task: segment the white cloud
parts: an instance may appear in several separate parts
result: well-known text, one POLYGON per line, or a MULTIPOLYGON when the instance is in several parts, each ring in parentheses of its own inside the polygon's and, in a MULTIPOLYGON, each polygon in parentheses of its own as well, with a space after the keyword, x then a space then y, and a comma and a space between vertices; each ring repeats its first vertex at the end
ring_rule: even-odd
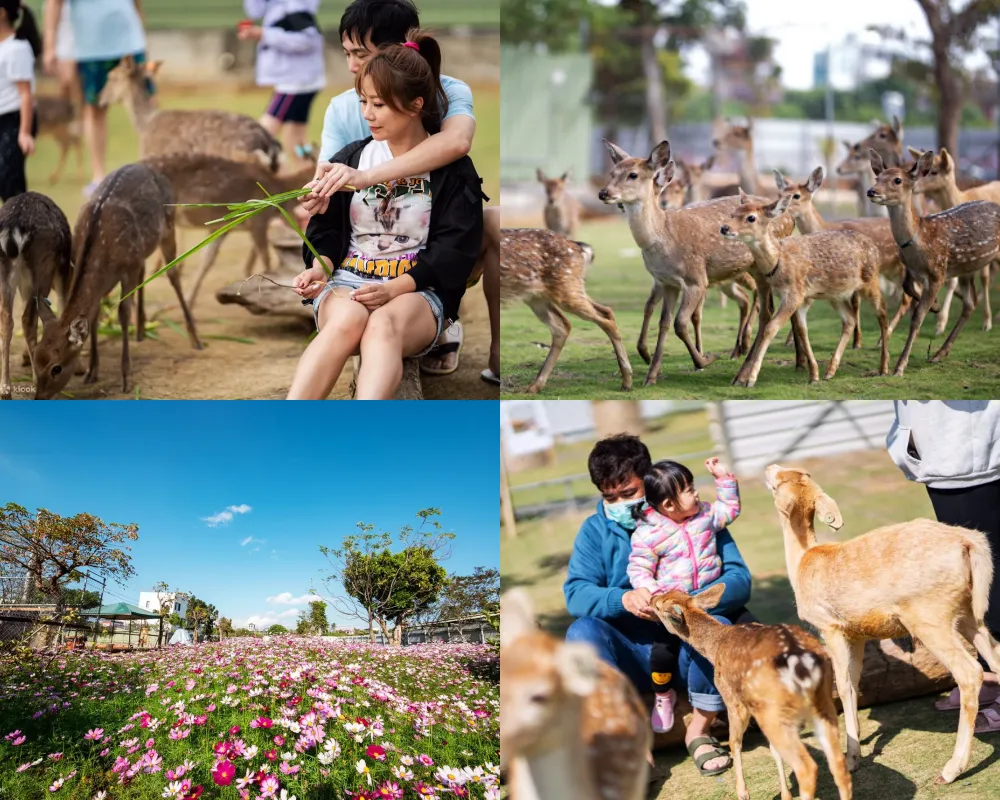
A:
MULTIPOLYGON (((258 539, 252 536, 248 536, 240 541, 240 546, 244 547, 247 545, 252 543, 261 544, 266 540, 258 539)), ((255 548, 255 551, 260 549, 259 548, 255 548)))
POLYGON ((283 592, 275 596, 267 597, 267 603, 275 605, 282 605, 303 604, 312 602, 318 599, 315 595, 307 594, 295 598, 290 592, 283 592))
POLYGON ((281 611, 269 610, 261 614, 254 614, 249 616, 244 619, 234 619, 233 623, 235 627, 247 627, 252 623, 257 630, 264 630, 272 625, 280 623, 287 625, 288 621, 292 620, 298 616, 300 609, 296 608, 291 608, 281 611))
POLYGON ((216 527, 220 525, 227 524, 233 519, 234 514, 245 514, 251 511, 252 507, 245 504, 239 505, 231 505, 224 510, 208 517, 202 518, 210 527, 216 527))

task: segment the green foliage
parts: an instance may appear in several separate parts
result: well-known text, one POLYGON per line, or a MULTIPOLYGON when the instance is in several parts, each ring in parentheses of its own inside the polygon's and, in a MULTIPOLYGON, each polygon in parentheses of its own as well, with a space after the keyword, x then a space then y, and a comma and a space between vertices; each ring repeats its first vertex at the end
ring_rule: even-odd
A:
POLYGON ((187 597, 186 621, 190 624, 195 641, 198 642, 201 631, 206 638, 211 637, 213 626, 219 615, 218 609, 192 594, 187 597))
POLYGON ((500 574, 498 569, 476 566, 472 575, 452 575, 443 590, 437 609, 437 618, 442 620, 459 618, 480 614, 491 614, 499 609, 500 574))
POLYGON ((289 633, 288 629, 284 626, 280 624, 274 624, 268 628, 266 632, 269 635, 280 635, 289 633))
POLYGON ((231 620, 225 617, 220 617, 218 624, 218 629, 221 636, 226 637, 231 637, 234 633, 231 620))
POLYGON ((326 614, 326 603, 318 599, 309 603, 309 618, 310 632, 319 635, 324 635, 328 632, 329 625, 326 614))
POLYGON ((91 590, 75 589, 63 590, 62 597, 63 606, 69 607, 87 609, 97 607, 100 603, 101 598, 99 593, 91 590))

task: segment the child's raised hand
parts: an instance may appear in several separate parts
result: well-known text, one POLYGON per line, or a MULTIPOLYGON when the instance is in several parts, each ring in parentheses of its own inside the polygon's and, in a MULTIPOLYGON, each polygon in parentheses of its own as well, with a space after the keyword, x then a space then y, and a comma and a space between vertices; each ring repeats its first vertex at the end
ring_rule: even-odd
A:
POLYGON ((728 468, 716 457, 713 457, 706 459, 705 464, 706 468, 713 477, 717 479, 723 478, 730 474, 728 468))

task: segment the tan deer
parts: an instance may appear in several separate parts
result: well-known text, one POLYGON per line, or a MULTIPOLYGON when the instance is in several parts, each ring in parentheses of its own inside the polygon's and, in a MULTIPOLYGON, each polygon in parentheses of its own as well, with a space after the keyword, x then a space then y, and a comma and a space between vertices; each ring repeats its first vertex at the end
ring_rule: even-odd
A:
POLYGON ((544 187, 547 199, 544 214, 545 228, 567 237, 572 237, 579 223, 580 210, 579 205, 567 188, 567 183, 571 177, 571 171, 567 171, 557 178, 547 178, 541 169, 536 169, 537 179, 544 187))
POLYGON ((13 313, 15 296, 19 291, 24 305, 21 321, 26 347, 27 364, 31 362, 38 336, 39 305, 44 305, 52 289, 56 288, 60 299, 60 307, 64 307, 71 278, 71 253, 72 237, 67 217, 50 198, 34 192, 26 192, 11 198, 0 207, 0 399, 11 400, 10 350, 14 329, 13 313))
POLYGON ((894 372, 896 376, 903 376, 914 343, 928 311, 934 306, 939 290, 949 278, 958 277, 964 308, 947 339, 930 361, 936 362, 945 358, 976 305, 973 277, 1000 256, 1000 205, 983 201, 968 203, 927 217, 918 217, 913 210, 912 200, 913 188, 918 179, 930 173, 932 153, 925 153, 911 169, 886 166, 877 152, 871 150, 871 162, 877 183, 867 192, 874 201, 889 208, 891 227, 906 269, 904 288, 917 302, 911 320, 910 332, 894 372), (922 286, 919 293, 913 287, 914 280, 922 286))
MULTIPOLYGON (((39 307, 44 327, 43 336, 33 355, 37 398, 44 399, 54 397, 64 388, 74 373, 77 360, 88 337, 90 342, 90 362, 84 381, 90 384, 98 379, 97 323, 102 299, 120 282, 123 297, 141 283, 144 277, 146 258, 158 249, 167 262, 176 256, 173 198, 168 180, 146 164, 128 164, 115 170, 97 187, 91 200, 81 208, 74 231, 73 250, 74 276, 65 305, 58 320, 45 302, 39 307)), ((128 392, 130 372, 128 336, 132 298, 121 300, 118 309, 122 346, 122 392, 128 392)), ((193 320, 184 298, 177 269, 167 273, 179 301, 193 348, 201 348, 193 320)), ((141 289, 138 293, 136 332, 137 342, 145 338, 145 314, 141 289)))
MULTIPOLYGON (((274 195, 301 187, 312 178, 316 166, 310 165, 293 174, 273 173, 258 163, 233 161, 213 155, 195 152, 185 154, 175 153, 147 158, 142 161, 166 177, 170 183, 175 204, 237 203, 263 196, 258 184, 274 195)), ((268 225, 280 215, 277 209, 269 208, 252 217, 245 227, 252 237, 253 245, 246 262, 244 273, 250 275, 258 258, 262 261, 265 273, 272 266, 268 244, 268 225)), ((222 222, 209 223, 220 219, 223 210, 218 208, 189 208, 176 208, 175 223, 178 227, 195 228, 206 233, 224 226, 222 222)), ((204 248, 201 267, 186 298, 189 308, 193 309, 201 284, 216 258, 225 236, 223 235, 204 248)), ((292 211, 295 200, 286 203, 286 209, 292 211)))
MULTIPOLYGON (((698 316, 709 285, 719 285, 741 308, 735 354, 749 334, 752 307, 744 292, 735 290, 733 280, 753 266, 753 258, 745 248, 719 238, 718 228, 738 204, 738 197, 723 198, 674 210, 662 210, 657 201, 662 188, 673 178, 675 164, 670 159, 670 145, 665 140, 653 150, 649 158, 633 157, 616 145, 605 140, 613 165, 608 182, 597 195, 604 203, 623 206, 634 239, 642 252, 644 264, 657 285, 647 301, 638 346, 640 354, 649 364, 645 385, 654 385, 661 370, 666 333, 680 298, 673 329, 686 346, 696 370, 704 368, 718 358, 713 354, 703 354, 689 335, 688 326, 698 316), (661 294, 664 300, 656 346, 650 359, 645 341, 650 319, 661 294)), ((776 226, 776 236, 788 236, 794 228, 794 222, 787 215, 776 226)), ((761 318, 763 324, 766 310, 762 307, 761 318)))
POLYGON ((800 740, 800 727, 810 723, 824 752, 842 800, 852 799, 852 782, 839 741, 838 715, 833 700, 834 673, 830 660, 819 641, 800 627, 789 625, 723 624, 707 613, 719 603, 726 586, 720 583, 694 597, 677 590, 655 595, 650 603, 667 629, 692 646, 715 666, 714 680, 728 712, 730 745, 739 800, 750 800, 742 766, 742 740, 752 715, 767 738, 778 771, 781 800, 791 800, 783 764, 788 762, 797 778, 801 800, 815 799, 818 767, 800 740))
POLYGON ((238 161, 251 161, 263 164, 274 172, 278 170, 281 145, 257 121, 246 115, 216 110, 182 110, 174 109, 156 110, 146 89, 146 78, 156 73, 162 63, 137 64, 132 56, 126 56, 108 73, 107 82, 98 99, 102 107, 122 101, 140 138, 139 149, 141 158, 172 153, 207 153, 238 161))
POLYGON ((862 151, 860 142, 852 144, 844 139, 843 143, 847 150, 847 154, 835 169, 836 174, 844 177, 855 176, 854 189, 856 193, 857 211, 858 217, 868 217, 873 216, 887 218, 887 211, 883 208, 873 204, 867 196, 867 190, 874 185, 874 174, 871 169, 867 150, 862 151))
MULTIPOLYGON (((943 211, 965 203, 982 200, 1000 204, 1000 180, 963 189, 959 188, 954 161, 945 147, 941 149, 940 154, 934 155, 932 150, 932 163, 929 173, 918 180, 914 188, 914 193, 922 193, 933 201, 943 211)), ((992 330, 992 316, 990 299, 991 269, 988 265, 981 271, 984 299, 984 315, 983 331, 992 330)), ((947 323, 947 314, 956 287, 953 280, 943 302, 935 334, 942 333, 947 323)), ((918 159, 924 154, 914 148, 908 148, 911 155, 918 159)))
POLYGON ((677 159, 676 163, 681 169, 688 188, 687 203, 697 203, 710 199, 704 178, 706 173, 710 171, 715 161, 715 153, 699 164, 693 162, 677 159))
POLYGON ((37 96, 35 106, 35 111, 38 127, 38 137, 51 136, 60 147, 59 161, 49 177, 49 183, 55 185, 61 177, 70 148, 76 150, 77 176, 82 178, 82 143, 77 109, 69 99, 49 96, 37 96))
POLYGON ((710 192, 710 197, 717 198, 737 194, 741 188, 750 193, 765 196, 773 196, 776 192, 760 185, 754 155, 753 132, 753 120, 748 118, 745 126, 737 125, 727 119, 725 128, 719 137, 713 139, 713 146, 717 153, 729 152, 734 154, 738 161, 738 183, 718 187, 710 192))
POLYGON ((769 345, 782 326, 790 319, 807 360, 810 382, 819 381, 818 365, 809 344, 804 305, 809 299, 827 299, 840 314, 842 321, 842 336, 825 372, 825 380, 834 377, 855 324, 854 294, 858 294, 874 305, 881 333, 880 375, 888 373, 888 338, 886 312, 878 280, 879 253, 873 242, 866 236, 855 231, 825 231, 779 241, 773 232, 774 220, 783 215, 791 199, 786 195, 771 203, 751 199, 741 191, 739 207, 733 211, 728 222, 719 229, 723 237, 744 242, 754 258, 757 272, 764 275, 765 285, 778 297, 778 305, 772 317, 760 327, 750 352, 732 385, 754 387, 769 345))
POLYGON ((526 392, 534 394, 543 389, 569 336, 571 325, 563 312, 569 312, 596 323, 611 340, 621 375, 623 391, 630 391, 632 384, 632 370, 611 308, 592 301, 586 293, 585 272, 593 260, 593 248, 583 243, 569 240, 551 231, 539 229, 502 229, 500 252, 500 296, 502 302, 523 301, 550 330, 553 341, 541 369, 526 392))
POLYGON ((645 800, 648 770, 647 758, 652 738, 647 711, 632 684, 622 673, 600 660, 590 644, 562 641, 537 629, 528 597, 522 589, 507 591, 501 599, 501 664, 500 701, 501 717, 500 750, 501 768, 507 770, 510 800, 645 800))
POLYGON ((765 469, 766 482, 773 496, 783 534, 787 569, 800 618, 818 628, 833 662, 839 696, 843 704, 847 733, 847 765, 853 771, 860 758, 859 728, 857 710, 858 690, 865 640, 911 636, 920 640, 953 675, 960 690, 962 710, 955 750, 936 782, 949 784, 968 767, 983 670, 966 648, 971 644, 995 673, 1000 667, 1000 651, 984 622, 994 570, 989 543, 983 533, 923 519, 882 527, 843 542, 817 544, 813 520, 815 515, 836 531, 845 523, 835 501, 803 470, 772 464, 765 469))

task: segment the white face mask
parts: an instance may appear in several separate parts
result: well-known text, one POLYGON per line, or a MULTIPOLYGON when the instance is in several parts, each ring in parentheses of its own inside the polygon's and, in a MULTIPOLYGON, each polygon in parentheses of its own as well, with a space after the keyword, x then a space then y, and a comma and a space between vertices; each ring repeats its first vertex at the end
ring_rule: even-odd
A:
POLYGON ((634 530, 638 524, 632 514, 632 509, 644 503, 644 498, 637 498, 609 504, 607 501, 603 501, 604 508, 606 516, 627 530, 634 530))

